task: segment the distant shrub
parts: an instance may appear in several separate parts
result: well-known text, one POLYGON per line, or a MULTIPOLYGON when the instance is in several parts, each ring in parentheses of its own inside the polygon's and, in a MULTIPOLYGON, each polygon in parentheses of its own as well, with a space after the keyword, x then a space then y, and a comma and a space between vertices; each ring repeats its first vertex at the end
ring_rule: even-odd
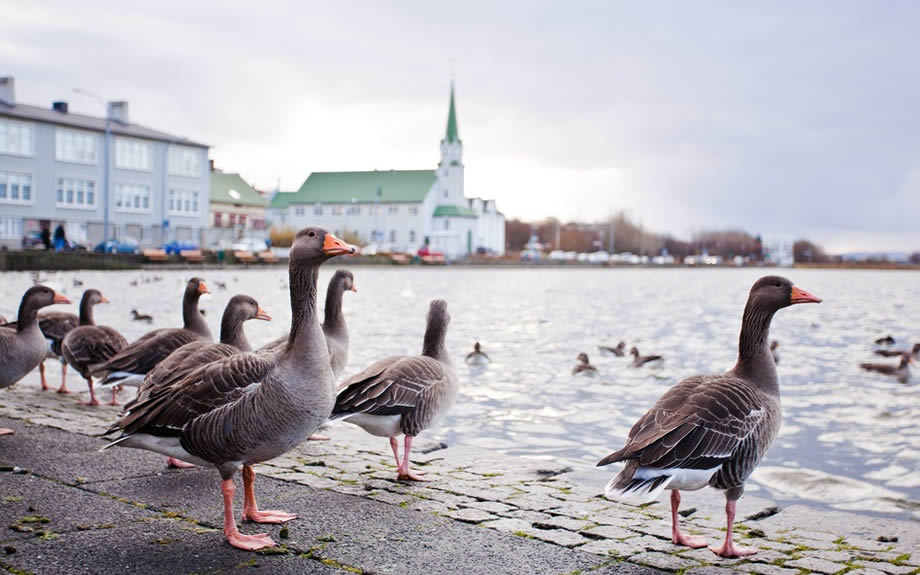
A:
POLYGON ((294 238, 296 234, 296 230, 290 226, 279 227, 273 226, 272 227, 269 232, 271 243, 272 246, 281 247, 291 247, 294 238))

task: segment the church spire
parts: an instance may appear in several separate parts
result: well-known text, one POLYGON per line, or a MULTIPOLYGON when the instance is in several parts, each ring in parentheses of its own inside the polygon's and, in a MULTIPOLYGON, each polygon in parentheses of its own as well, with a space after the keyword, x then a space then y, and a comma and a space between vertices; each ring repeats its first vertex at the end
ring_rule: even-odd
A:
POLYGON ((448 122, 447 125, 446 138, 445 138, 448 143, 459 142, 459 139, 454 100, 454 87, 452 82, 451 87, 450 102, 448 122))

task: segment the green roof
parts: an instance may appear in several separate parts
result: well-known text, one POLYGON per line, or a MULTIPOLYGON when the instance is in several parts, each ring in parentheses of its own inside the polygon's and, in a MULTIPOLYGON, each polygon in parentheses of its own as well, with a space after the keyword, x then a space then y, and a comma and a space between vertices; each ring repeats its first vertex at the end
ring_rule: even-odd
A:
POLYGON ((450 143, 459 141, 458 129, 456 117, 454 97, 454 89, 452 83, 451 88, 449 114, 446 135, 446 140, 450 143))
POLYGON ((455 217, 478 218, 478 215, 476 211, 467 207, 455 205, 438 205, 434 213, 434 217, 455 217))
POLYGON ((338 203, 420 203, 425 199, 436 179, 436 172, 432 170, 390 170, 386 171, 345 172, 314 172, 305 181, 297 192, 276 194, 271 203, 273 209, 283 209, 293 204, 338 203))
POLYGON ((237 173, 212 172, 210 176, 210 203, 216 203, 242 205, 265 207, 268 202, 237 173))

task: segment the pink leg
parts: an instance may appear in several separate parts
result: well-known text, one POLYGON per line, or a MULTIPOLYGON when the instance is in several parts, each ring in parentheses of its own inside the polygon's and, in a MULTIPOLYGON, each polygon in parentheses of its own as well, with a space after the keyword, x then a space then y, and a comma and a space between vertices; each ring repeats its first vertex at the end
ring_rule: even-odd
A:
POLYGON ((45 392, 48 388, 45 375, 45 368, 43 360, 39 365, 40 374, 41 382, 41 389, 45 392))
POLYGON ((249 551, 254 551, 266 547, 270 547, 275 545, 272 539, 265 534, 251 536, 241 534, 238 530, 233 511, 233 496, 235 491, 235 487, 232 479, 222 480, 221 487, 224 505, 224 532, 228 541, 232 546, 249 551))
POLYGON ((119 405, 118 400, 118 395, 119 387, 121 386, 116 386, 112 388, 112 398, 108 405, 117 406, 119 405))
POLYGON ((93 382, 91 377, 87 377, 87 382, 89 389, 90 395, 90 399, 85 402, 80 402, 81 405, 90 406, 98 406, 99 403, 95 396, 93 382))
POLYGON ((725 540, 721 548, 710 547, 711 551, 720 556, 726 558, 732 558, 755 554, 758 549, 733 545, 733 526, 736 502, 732 500, 726 500, 727 531, 725 540))
POLYGON ((167 466, 174 468, 194 468, 195 465, 180 460, 172 457, 167 457, 167 466))
POLYGON ((66 386, 66 379, 67 363, 62 363, 62 382, 60 387, 57 391, 57 393, 66 394, 70 393, 66 386))
POLYGON ((309 442, 310 441, 326 441, 330 440, 330 437, 325 435, 315 433, 308 437, 309 442))
POLYGON ((393 452, 396 462, 397 468, 401 468, 401 464, 398 452, 398 441, 395 436, 389 438, 391 448, 393 452))
POLYGON ((672 490, 671 495, 672 531, 672 541, 676 544, 690 547, 695 549, 707 546, 707 542, 705 537, 697 536, 686 536, 680 531, 679 524, 678 511, 681 500, 680 494, 678 490, 672 490))
POLYGON ((412 472, 410 465, 410 459, 411 445, 413 437, 409 435, 406 435, 404 441, 404 451, 402 464, 398 468, 398 479, 401 480, 426 481, 430 481, 432 480, 424 477, 423 478, 424 472, 412 472))
POLYGON ((242 515, 242 519, 259 523, 283 523, 295 519, 296 515, 281 511, 273 510, 259 511, 254 492, 254 481, 255 475, 252 467, 244 464, 242 473, 244 485, 244 506, 242 515))
POLYGON ((15 433, 16 432, 12 429, 6 428, 0 428, 0 435, 11 435, 15 433))

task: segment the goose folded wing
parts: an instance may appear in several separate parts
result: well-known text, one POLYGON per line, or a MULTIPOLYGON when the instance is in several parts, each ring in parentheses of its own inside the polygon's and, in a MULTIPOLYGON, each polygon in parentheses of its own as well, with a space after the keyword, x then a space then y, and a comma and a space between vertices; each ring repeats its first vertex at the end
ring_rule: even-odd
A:
POLYGON ((188 330, 167 328, 147 335, 129 345, 114 356, 107 362, 94 371, 94 375, 103 372, 110 372, 121 371, 131 373, 146 373, 153 369, 161 360, 173 351, 186 344, 198 339, 197 335, 188 330))
POLYGON ((254 353, 235 355, 201 366, 170 386, 156 390, 147 398, 134 404, 106 433, 110 433, 120 429, 126 434, 142 431, 155 434, 177 434, 185 424, 199 416, 233 403, 245 394, 255 390, 274 365, 272 361, 254 353))
POLYGON ((68 332, 76 328, 79 324, 79 318, 76 314, 61 312, 53 312, 39 315, 39 327, 45 337, 56 341, 60 341, 66 336, 68 332))
POLYGON ((386 358, 345 382, 340 390, 332 416, 345 414, 364 413, 378 415, 395 415, 407 413, 415 406, 424 394, 447 379, 447 375, 442 365, 434 359, 422 356, 400 358, 386 358))
POLYGON ((764 421, 766 411, 756 402, 756 396, 744 382, 734 378, 722 377, 715 379, 685 382, 669 391, 633 426, 627 445, 602 460, 599 465, 631 459, 637 460, 640 465, 657 468, 707 469, 718 466, 730 458, 736 450, 764 421))
POLYGON ((116 354, 128 344, 125 338, 118 332, 112 328, 101 326, 91 332, 81 332, 77 338, 67 338, 67 346, 69 354, 81 365, 92 365, 104 362, 116 354))

